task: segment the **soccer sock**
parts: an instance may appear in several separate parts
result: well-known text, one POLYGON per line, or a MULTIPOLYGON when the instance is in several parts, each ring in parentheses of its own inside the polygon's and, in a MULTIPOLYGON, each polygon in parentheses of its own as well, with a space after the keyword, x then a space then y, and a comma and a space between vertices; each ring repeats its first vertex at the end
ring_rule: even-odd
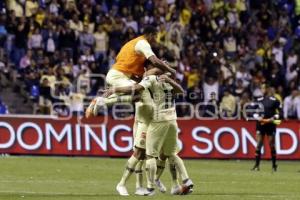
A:
POLYGON ((184 181, 188 179, 189 179, 189 177, 185 166, 182 159, 177 155, 173 155, 175 156, 171 156, 173 157, 175 166, 176 166, 179 173, 183 182, 184 181))
POLYGON ((272 162, 272 166, 276 166, 276 152, 275 148, 272 148, 271 151, 272 162))
POLYGON ((142 188, 143 186, 143 172, 142 167, 143 169, 144 160, 139 160, 139 161, 136 166, 135 168, 136 178, 136 188, 142 188))
POLYGON ((259 166, 260 165, 261 155, 261 151, 260 150, 256 150, 256 154, 255 158, 256 162, 255 161, 255 166, 259 166))
POLYGON ((170 160, 169 158, 169 167, 172 179, 172 187, 175 187, 180 185, 178 179, 176 168, 175 163, 171 161, 170 160))
POLYGON ((155 180, 159 180, 165 168, 165 164, 166 162, 165 160, 157 159, 157 170, 155 178, 155 180))
POLYGON ((118 183, 121 185, 125 185, 126 183, 126 182, 134 171, 134 169, 137 163, 138 163, 138 159, 137 159, 132 155, 127 162, 127 165, 125 170, 123 174, 120 182, 118 183))
POLYGON ((147 188, 154 188, 155 186, 154 182, 155 176, 157 169, 156 159, 155 158, 151 158, 146 161, 146 165, 147 171, 146 169, 147 177, 147 188))

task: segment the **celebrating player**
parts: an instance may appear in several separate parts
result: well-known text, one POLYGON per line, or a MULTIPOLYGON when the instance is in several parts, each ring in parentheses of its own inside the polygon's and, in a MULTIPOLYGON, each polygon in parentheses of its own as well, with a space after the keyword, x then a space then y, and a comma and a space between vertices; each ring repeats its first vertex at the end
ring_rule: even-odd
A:
MULTIPOLYGON (((148 60, 155 66, 163 70, 164 71, 168 71, 175 75, 176 71, 168 66, 168 65, 161 60, 156 57, 151 48, 150 44, 154 44, 157 33, 156 27, 150 26, 145 27, 143 35, 132 40, 126 43, 121 49, 116 58, 116 62, 109 71, 106 77, 106 81, 109 87, 130 86, 137 82, 134 81, 141 79, 145 71, 144 72, 145 61, 148 60)), ((104 105, 110 105, 116 102, 131 102, 133 97, 130 95, 120 95, 118 96, 114 94, 108 98, 98 97, 94 99, 89 106, 86 111, 86 116, 87 118, 93 115, 97 115, 99 108, 104 105)))
POLYGON ((257 133, 256 138, 257 136, 256 158, 255 156, 256 161, 254 167, 251 169, 254 170, 258 171, 260 170, 261 150, 265 136, 266 135, 267 135, 271 151, 272 163, 272 169, 275 173, 277 170, 276 158, 275 139, 276 129, 276 125, 280 123, 279 116, 280 118, 281 105, 280 103, 272 94, 271 88, 268 88, 264 85, 262 85, 261 88, 263 95, 263 96, 258 98, 257 101, 259 104, 258 108, 262 111, 257 113, 256 112, 253 116, 257 121, 257 133))
MULTIPOLYGON (((155 177, 157 169, 157 164, 156 160, 162 152, 163 157, 169 159, 169 163, 173 166, 177 166, 182 175, 183 185, 181 193, 185 194, 192 191, 193 184, 188 175, 181 159, 176 155, 177 145, 177 133, 176 112, 174 102, 173 95, 177 93, 184 93, 183 89, 172 79, 165 75, 157 76, 151 75, 145 77, 139 84, 135 84, 132 88, 126 87, 115 88, 115 92, 125 93, 129 93, 130 91, 139 92, 146 90, 150 92, 153 103, 153 117, 146 134, 146 151, 147 157, 146 166, 148 173, 148 184, 147 182, 148 191, 147 195, 153 195, 154 193, 155 177)), ((178 184, 177 178, 173 179, 173 188, 181 188, 178 184)), ((111 95, 114 91, 110 90, 106 92, 106 96, 111 95)), ((176 171, 172 170, 172 177, 176 177, 176 171)), ((154 68, 155 71, 160 69, 154 68)))

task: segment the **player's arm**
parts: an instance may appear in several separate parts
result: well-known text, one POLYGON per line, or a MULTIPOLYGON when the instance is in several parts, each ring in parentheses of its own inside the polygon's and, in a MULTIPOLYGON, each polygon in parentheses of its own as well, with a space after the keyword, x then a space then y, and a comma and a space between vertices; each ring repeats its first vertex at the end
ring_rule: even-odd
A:
POLYGON ((173 75, 177 74, 176 73, 176 70, 172 68, 165 62, 161 60, 154 55, 148 58, 149 62, 150 61, 152 65, 159 68, 164 71, 169 72, 173 75))
POLYGON ((177 82, 166 75, 160 75, 158 79, 159 81, 169 83, 173 88, 174 93, 177 94, 184 94, 184 90, 177 82))
POLYGON ((167 64, 158 58, 156 56, 152 50, 150 44, 145 40, 141 40, 139 41, 138 41, 135 47, 135 51, 142 54, 146 57, 146 59, 150 61, 152 65, 161 69, 161 70, 169 72, 173 74, 174 75, 176 74, 176 70, 173 69, 167 64))

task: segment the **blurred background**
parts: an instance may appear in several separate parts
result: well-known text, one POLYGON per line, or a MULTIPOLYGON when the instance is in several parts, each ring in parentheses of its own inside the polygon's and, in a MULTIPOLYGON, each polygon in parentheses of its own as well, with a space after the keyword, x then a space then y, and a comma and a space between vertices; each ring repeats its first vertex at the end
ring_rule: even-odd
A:
MULTIPOLYGON (((271 86, 271 92, 283 103, 284 119, 300 119, 300 99, 299 95, 300 83, 300 63, 299 59, 300 45, 300 0, 152 0, 1 0, 0 8, 0 114, 52 114, 63 115, 67 113, 82 114, 85 106, 104 84, 105 75, 113 63, 116 55, 124 43, 141 34, 145 26, 151 24, 158 28, 157 44, 153 48, 159 58, 163 58, 178 69, 177 78, 188 94, 184 97, 177 100, 180 102, 187 102, 195 105, 201 102, 209 102, 218 106, 227 117, 235 116, 238 112, 237 103, 243 105, 261 94, 259 85, 266 84, 271 86)), ((177 106, 179 116, 187 114, 187 106, 177 106)), ((204 110, 210 109, 204 106, 204 110)), ((205 116, 205 111, 201 113, 205 116)))

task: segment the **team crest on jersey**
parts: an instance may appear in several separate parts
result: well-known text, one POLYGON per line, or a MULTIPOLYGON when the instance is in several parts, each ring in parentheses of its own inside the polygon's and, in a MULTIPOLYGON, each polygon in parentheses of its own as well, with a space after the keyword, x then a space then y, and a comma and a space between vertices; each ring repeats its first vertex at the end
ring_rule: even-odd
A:
POLYGON ((143 132, 142 131, 141 138, 146 139, 146 134, 147 133, 143 132))

